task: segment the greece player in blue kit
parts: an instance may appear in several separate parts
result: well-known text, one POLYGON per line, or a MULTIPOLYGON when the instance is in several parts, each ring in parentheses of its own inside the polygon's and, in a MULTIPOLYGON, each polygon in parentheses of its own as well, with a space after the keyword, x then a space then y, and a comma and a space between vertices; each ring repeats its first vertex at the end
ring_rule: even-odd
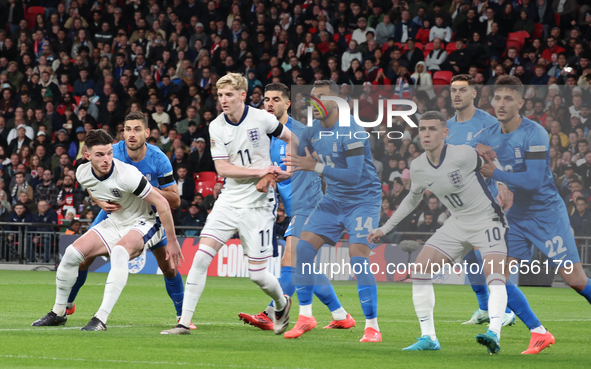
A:
MULTIPOLYGON (((284 252, 281 262, 281 274, 279 281, 284 293, 289 296, 293 295, 296 287, 292 282, 294 256, 295 252, 291 246, 297 244, 302 228, 309 215, 322 198, 321 183, 320 177, 316 173, 310 172, 294 172, 290 178, 276 183, 277 190, 284 206, 287 216, 291 217, 291 223, 285 234, 286 243, 284 252), (299 199, 292 204, 291 198, 299 199)), ((302 123, 291 118, 287 113, 290 106, 290 89, 282 83, 273 83, 265 86, 264 108, 270 113, 275 115, 280 122, 290 129, 295 136, 300 137, 305 127, 302 123)), ((334 320, 324 328, 331 329, 345 329, 354 327, 356 322, 343 308, 328 278, 323 274, 317 274, 314 290, 314 294, 328 307, 332 314, 334 320)), ((273 312, 273 301, 264 311, 255 315, 240 313, 238 317, 246 323, 253 325, 263 330, 273 330, 273 321, 269 318, 273 312)), ((274 166, 278 166, 285 171, 286 143, 273 137, 270 148, 271 158, 274 166)), ((268 185, 273 185, 275 177, 272 173, 261 179, 257 185, 257 190, 267 192, 268 185)), ((312 317, 313 325, 317 325, 315 319, 312 317)))
MULTIPOLYGON (((486 129, 476 136, 471 144, 489 161, 481 170, 483 175, 505 183, 514 194, 514 203, 507 216, 510 229, 508 233, 508 252, 509 262, 520 260, 529 262, 532 256, 534 245, 556 266, 564 281, 591 303, 591 282, 582 268, 565 205, 556 189, 549 165, 549 137, 544 128, 539 124, 519 115, 519 110, 524 105, 523 94, 524 87, 518 78, 510 76, 503 76, 496 81, 493 102, 500 125, 486 129), (498 158, 503 170, 499 169, 490 162, 494 158, 498 158)), ((517 295, 517 303, 511 303, 513 292, 508 284, 509 305, 532 331, 532 338, 526 354, 535 354, 554 342, 554 338, 541 324, 532 311, 523 295, 517 295)))
MULTIPOLYGON (((166 198, 172 208, 180 207, 180 198, 177 185, 173 175, 172 165, 164 153, 157 146, 146 144, 146 138, 150 136, 146 118, 141 114, 130 114, 126 117, 124 130, 125 142, 119 142, 113 146, 113 157, 138 168, 152 186, 166 198)), ((174 304, 178 319, 181 314, 184 295, 183 279, 177 268, 171 261, 167 246, 166 234, 162 241, 151 249, 163 274, 167 291, 174 304)), ((68 299, 68 314, 73 314, 75 310, 74 301, 80 288, 84 285, 88 273, 88 269, 95 258, 88 258, 80 266, 78 278, 68 299)), ((121 206, 110 203, 96 202, 103 210, 96 216, 91 228, 107 218, 107 212, 117 211, 121 206)))
MULTIPOLYGON (((475 107, 474 103, 477 93, 473 77, 468 74, 460 74, 454 76, 451 81, 451 96, 452 102, 457 114, 446 122, 449 132, 445 142, 452 145, 461 145, 468 144, 474 136, 484 129, 499 124, 497 119, 486 112, 475 107)), ((466 272, 470 281, 471 286, 477 297, 479 309, 475 311, 470 320, 461 324, 481 324, 489 322, 488 305, 489 292, 486 282, 486 278, 479 267, 480 273, 476 274, 472 273, 471 268, 467 268, 466 272)), ((480 251, 472 250, 464 258, 469 265, 476 264, 481 264, 480 251)), ((507 308, 503 321, 503 326, 514 324, 516 319, 515 314, 507 308)), ((495 181, 487 178, 487 183, 493 197, 497 198, 498 193, 495 181)), ((502 206, 506 199, 498 199, 502 206)), ((511 206, 506 204, 506 208, 511 206)))
MULTIPOLYGON (((350 127, 340 122, 337 104, 333 101, 323 100, 327 115, 314 111, 315 120, 302 133, 297 155, 287 157, 286 162, 295 171, 304 171, 315 172, 323 176, 327 185, 326 194, 308 218, 301 233, 297 248, 297 257, 295 277, 296 289, 300 305, 300 314, 295 327, 284 335, 288 338, 298 337, 310 329, 311 306, 315 280, 312 268, 317 251, 324 243, 337 244, 345 228, 349 234, 349 253, 351 257, 351 268, 357 279, 358 291, 362 309, 366 317, 365 331, 361 342, 382 342, 377 319, 377 288, 374 276, 369 269, 369 255, 375 245, 368 242, 366 238, 370 231, 378 226, 381 202, 381 187, 372 158, 369 140, 355 137, 356 132, 365 133, 365 129, 355 123, 354 119, 350 115, 350 127)), ((311 92, 312 96, 319 99, 323 96, 337 96, 339 91, 338 87, 333 81, 316 81, 311 92)), ((300 200, 292 197, 294 203, 300 200)))

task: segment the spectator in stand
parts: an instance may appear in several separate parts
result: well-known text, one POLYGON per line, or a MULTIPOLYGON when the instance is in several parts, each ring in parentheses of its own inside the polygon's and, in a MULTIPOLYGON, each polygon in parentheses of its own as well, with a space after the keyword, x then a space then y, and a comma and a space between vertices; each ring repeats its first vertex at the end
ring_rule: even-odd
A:
POLYGON ((576 210, 570 217, 570 221, 576 237, 587 237, 591 236, 591 212, 588 208, 588 203, 584 197, 580 197, 575 200, 576 210))
MULTIPOLYGON (((44 232, 44 233, 35 235, 32 240, 32 248, 36 245, 42 245, 44 250, 44 256, 45 254, 44 262, 48 263, 50 259, 50 255, 52 239, 52 235, 48 233, 53 232, 54 227, 47 226, 49 227, 38 226, 33 229, 35 231, 44 232)), ((58 223, 57 215, 48 203, 48 202, 44 200, 37 201, 37 212, 33 216, 33 222, 37 223, 54 224, 54 225, 58 223)), ((34 254, 34 248, 33 251, 30 255, 34 254)))
POLYGON ((442 47, 442 43, 440 38, 435 38, 433 41, 433 45, 434 49, 430 51, 426 58, 426 62, 427 70, 434 72, 436 71, 440 71, 442 66, 447 58, 448 54, 442 47))
POLYGON ((554 135, 558 135, 560 136, 562 148, 567 148, 569 143, 568 136, 561 131, 561 126, 559 122, 558 121, 554 121, 550 123, 550 136, 554 135))
MULTIPOLYGON (((203 227, 205 223, 205 219, 206 217, 196 202, 192 202, 188 208, 188 213, 182 220, 181 225, 184 227, 203 227)), ((201 230, 184 230, 183 232, 185 236, 190 237, 199 237, 201 230)))
POLYGON ((183 164, 177 165, 176 172, 177 182, 179 191, 179 195, 181 199, 181 205, 175 211, 175 220, 179 225, 181 221, 181 213, 188 208, 189 204, 194 200, 195 184, 191 174, 189 173, 188 168, 183 164))
POLYGON ((15 184, 10 187, 10 196, 12 200, 12 205, 15 205, 19 200, 19 194, 22 192, 26 192, 29 199, 34 199, 33 189, 28 183, 25 179, 25 173, 20 171, 14 174, 15 184))
POLYGON ((433 213, 427 211, 423 213, 423 215, 424 221, 418 225, 417 230, 417 232, 427 232, 432 233, 434 232, 441 227, 440 223, 434 221, 434 217, 433 213))
POLYGON ((584 187, 588 191, 591 187, 591 151, 587 151, 584 156, 584 162, 580 165, 577 168, 577 172, 581 177, 583 181, 584 187))
POLYGON ((418 221, 419 223, 424 222, 424 217, 425 213, 432 213, 434 221, 442 225, 447 219, 447 215, 440 206, 440 203, 436 196, 431 195, 428 197, 427 208, 420 216, 418 221))
POLYGON ((77 211, 83 203, 84 196, 81 190, 75 187, 74 179, 71 176, 65 175, 63 179, 63 184, 58 194, 56 202, 56 210, 60 210, 59 211, 64 218, 68 210, 73 211, 75 215, 77 211))
POLYGON ((206 149, 206 142, 204 138, 200 137, 196 139, 196 150, 192 152, 189 156, 189 160, 191 167, 193 173, 198 173, 204 171, 216 171, 214 163, 212 159, 210 150, 206 149))

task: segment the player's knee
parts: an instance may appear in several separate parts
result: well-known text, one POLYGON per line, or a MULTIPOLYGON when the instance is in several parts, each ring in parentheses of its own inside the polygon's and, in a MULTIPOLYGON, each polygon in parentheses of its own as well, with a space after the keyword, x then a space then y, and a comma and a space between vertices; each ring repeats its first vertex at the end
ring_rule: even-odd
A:
POLYGON ((111 254, 111 267, 123 267, 123 266, 127 267, 127 263, 130 259, 130 254, 123 246, 117 245, 112 249, 111 254))
POLYGON ((256 284, 260 286, 264 284, 266 280, 267 271, 266 269, 267 265, 266 263, 264 264, 255 264, 257 265, 251 264, 249 266, 249 276, 251 280, 252 281, 256 284))
POLYGON ((212 248, 201 244, 200 248, 195 255, 191 268, 196 270, 197 272, 206 273, 209 266, 212 260, 216 253, 216 251, 212 248))
POLYGON ((84 260, 85 259, 83 254, 74 246, 73 245, 69 245, 66 249, 64 255, 60 264, 62 264, 65 266, 79 266, 84 260))

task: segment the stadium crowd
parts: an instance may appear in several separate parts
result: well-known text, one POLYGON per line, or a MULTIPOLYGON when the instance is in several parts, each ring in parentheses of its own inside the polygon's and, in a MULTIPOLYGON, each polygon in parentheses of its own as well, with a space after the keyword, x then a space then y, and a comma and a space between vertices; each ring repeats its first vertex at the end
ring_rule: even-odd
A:
MULTIPOLYGON (((450 119, 454 114, 448 85, 453 74, 466 73, 473 75, 478 92, 475 106, 495 115, 491 103, 493 82, 501 75, 515 75, 527 86, 522 114, 540 123, 549 131, 551 163, 557 186, 567 203, 575 235, 591 235, 591 154, 590 145, 591 69, 591 0, 442 1, 362 0, 357 1, 301 0, 244 1, 232 0, 96 0, 2 0, 0 14, 0 221, 53 223, 75 219, 92 220, 100 210, 77 183, 74 170, 83 162, 85 133, 94 128, 106 129, 116 141, 123 140, 123 118, 129 112, 144 111, 151 131, 147 142, 159 146, 170 158, 184 205, 174 213, 177 225, 201 226, 223 186, 219 183, 201 194, 198 173, 216 171, 209 150, 208 124, 222 112, 217 99, 216 81, 227 72, 242 72, 248 79, 247 105, 262 109, 264 85, 278 81, 290 86, 311 84, 316 80, 331 79, 341 86, 341 98, 364 100, 361 118, 375 118, 376 88, 400 98, 412 98, 419 108, 413 119, 430 110, 439 110, 450 119)), ((393 127, 379 126, 380 130, 404 132, 401 139, 372 138, 373 159, 384 186, 382 214, 384 222, 409 191, 411 162, 422 152, 416 131, 397 118, 393 127)), ((397 228, 401 231, 435 231, 447 218, 446 210, 426 190, 424 203, 397 228)), ((306 123, 304 100, 292 95, 292 115, 306 123)), ((284 214, 276 220, 280 230, 290 222, 284 214)), ((197 235, 199 231, 187 231, 186 235, 197 235)))

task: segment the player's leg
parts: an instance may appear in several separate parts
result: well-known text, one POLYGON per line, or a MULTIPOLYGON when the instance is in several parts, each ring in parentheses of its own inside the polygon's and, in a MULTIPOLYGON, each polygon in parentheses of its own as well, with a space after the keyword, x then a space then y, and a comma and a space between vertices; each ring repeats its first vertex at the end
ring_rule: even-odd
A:
POLYGON ((67 247, 56 273, 56 300, 51 312, 46 315, 32 324, 34 326, 46 326, 63 325, 66 321, 66 308, 67 300, 72 288, 76 282, 78 274, 78 266, 87 258, 92 258, 102 255, 108 255, 108 250, 101 237, 95 232, 88 232, 78 239, 71 245, 67 247))
POLYGON ((486 283, 490 293, 487 309, 490 319, 490 323, 486 333, 477 335, 477 342, 486 347, 490 354, 497 354, 500 350, 500 345, 501 329, 503 321, 503 316, 507 307, 507 296, 505 271, 507 270, 507 255, 506 236, 507 230, 504 223, 498 221, 490 223, 490 225, 472 233, 470 240, 471 245, 480 251, 483 259, 482 266, 482 270, 486 278, 486 283))
MULTIPOLYGON (((476 269, 467 268, 466 272, 472 288, 476 295, 478 303, 479 309, 475 311, 470 320, 461 324, 482 324, 489 321, 488 314, 488 304, 489 292, 486 283, 486 278, 482 272, 482 268, 478 268, 479 273, 473 273, 470 271, 475 271, 476 269)), ((464 259, 468 265, 479 265, 480 261, 477 256, 474 250, 468 253, 464 259)))
MULTIPOLYGON (((88 270, 94 261, 94 258, 87 258, 79 267, 78 276, 76 282, 72 288, 67 304, 68 315, 73 314, 75 310, 75 306, 74 302, 77 295, 80 289, 85 283, 88 274, 88 270)), ((107 219, 107 213, 101 209, 101 210, 94 220, 89 229, 91 229, 106 219, 107 219)))
POLYGON ((141 227, 153 228, 159 231, 157 236, 158 240, 162 237, 163 231, 158 221, 150 222, 143 221, 137 226, 127 227, 119 232, 125 235, 113 244, 110 256, 111 269, 108 274, 104 292, 103 299, 98 311, 88 324, 80 330, 93 331, 106 330, 106 325, 109 317, 122 291, 127 283, 129 272, 128 264, 130 260, 140 255, 144 248, 146 241, 144 235, 148 232, 142 232, 141 227))
POLYGON ((509 225, 507 246, 508 246, 508 267, 505 272, 508 301, 507 305, 523 322, 531 332, 531 337, 528 349, 522 354, 536 354, 553 344, 555 340, 551 333, 544 327, 531 308, 527 299, 523 293, 510 279, 510 275, 511 265, 519 265, 520 260, 530 260, 532 255, 532 243, 530 240, 532 234, 538 233, 542 235, 547 233, 537 221, 532 219, 515 221, 509 217, 509 225))
POLYGON ((275 215, 272 208, 264 209, 240 209, 239 224, 238 230, 245 254, 249 260, 249 277, 256 284, 274 301, 274 312, 273 316, 274 330, 275 334, 280 334, 284 332, 289 323, 289 313, 291 306, 291 298, 285 295, 277 278, 267 270, 268 260, 273 256, 274 248, 272 237, 275 220, 275 215))
MULTIPOLYGON (((162 241, 155 246, 151 248, 151 250, 157 261, 159 267, 163 274, 164 279, 167 292, 172 301, 176 311, 177 319, 177 324, 182 314, 182 308, 184 296, 184 285, 182 277, 177 268, 172 266, 171 260, 166 260, 167 252, 166 237, 162 241)), ((193 324, 190 329, 197 329, 193 324)))
POLYGON ((88 271, 90 267, 96 258, 97 257, 87 257, 79 266, 78 272, 78 276, 74 285, 71 290, 70 294, 67 301, 67 315, 71 315, 76 311, 76 307, 74 302, 80 289, 85 283, 88 275, 88 271))
POLYGON ((435 332, 433 313, 435 305, 435 298, 433 286, 432 277, 434 270, 441 269, 444 264, 450 261, 451 257, 439 249, 435 246, 429 246, 436 243, 440 244, 444 242, 438 242, 440 235, 436 234, 429 239, 417 257, 413 265, 411 265, 412 285, 412 296, 416 314, 420 323, 421 333, 421 338, 414 344, 403 349, 405 351, 415 351, 440 350, 441 348, 435 332))
POLYGON ((578 293, 582 296, 591 304, 591 279, 588 278, 582 266, 581 262, 577 262, 568 265, 568 267, 563 267, 558 270, 564 281, 572 288, 578 293))
POLYGON ((162 331, 161 334, 170 334, 174 335, 185 334, 190 334, 190 325, 197 304, 204 290, 207 277, 207 270, 212 260, 220 249, 231 236, 232 238, 238 227, 238 220, 240 215, 235 208, 226 207, 217 203, 209 215, 204 228, 201 233, 199 248, 195 254, 191 268, 187 276, 181 317, 178 324, 174 328, 162 331))

